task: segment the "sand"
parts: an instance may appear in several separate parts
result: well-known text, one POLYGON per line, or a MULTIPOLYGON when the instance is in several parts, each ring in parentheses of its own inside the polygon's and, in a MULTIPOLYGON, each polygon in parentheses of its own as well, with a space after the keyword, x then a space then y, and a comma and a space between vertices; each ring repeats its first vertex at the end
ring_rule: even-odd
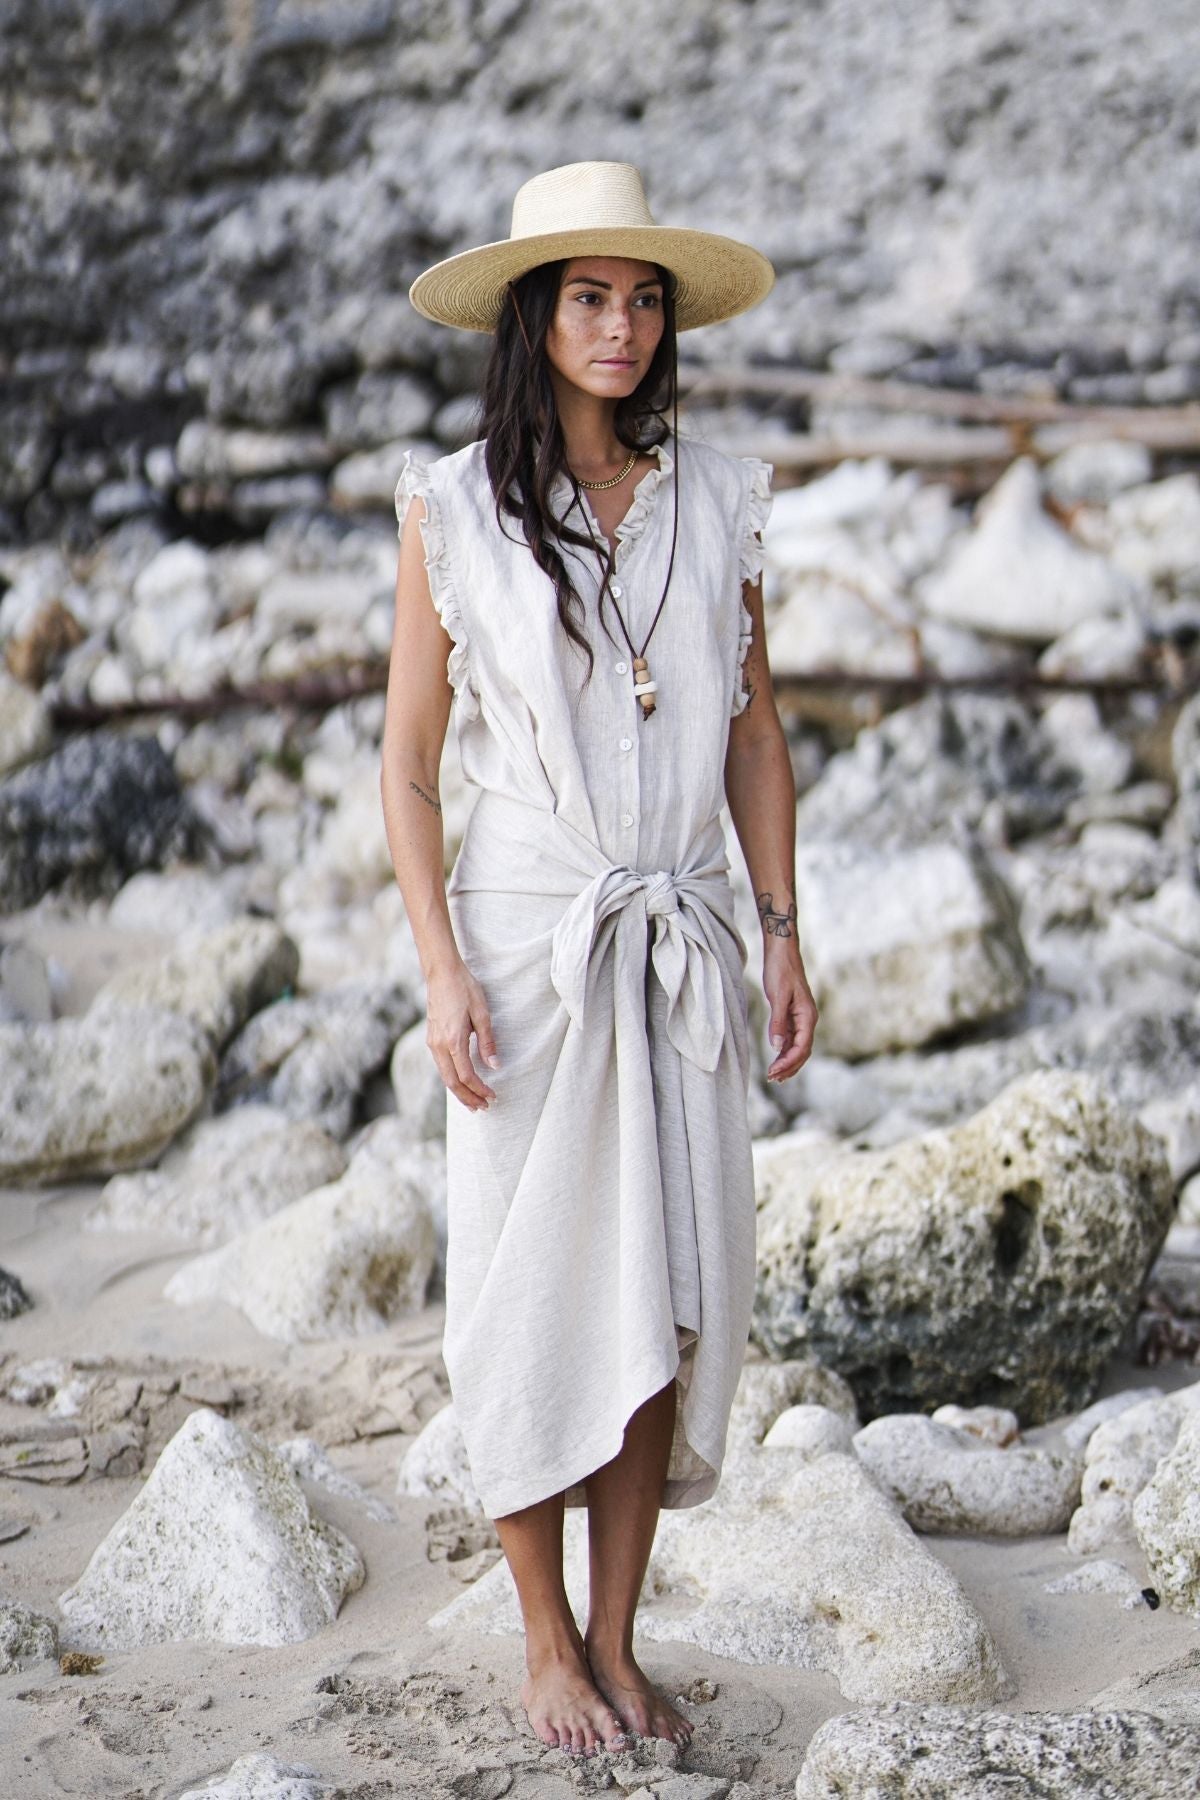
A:
MULTIPOLYGON (((162 1298, 164 1282, 189 1254, 161 1234, 88 1234, 80 1223, 104 1184, 99 1180, 0 1192, 0 1264, 18 1274, 36 1303, 30 1312, 0 1326, 0 1353, 9 1367, 41 1356, 106 1358, 122 1371, 183 1371, 188 1392, 226 1397, 230 1414, 274 1442, 306 1431, 327 1444, 336 1467, 396 1510, 395 1523, 372 1519, 361 1504, 305 1483, 312 1506, 352 1538, 366 1559, 367 1579, 326 1629, 304 1643, 275 1649, 179 1643, 108 1656, 95 1674, 66 1676, 50 1661, 0 1678, 0 1800, 48 1800, 53 1795, 175 1797, 257 1749, 315 1770, 346 1796, 420 1795, 535 1800, 585 1791, 631 1792, 671 1766, 742 1781, 734 1800, 791 1795, 809 1738, 825 1718, 851 1710, 831 1678, 790 1668, 746 1667, 683 1645, 646 1644, 642 1661, 653 1678, 683 1702, 697 1729, 687 1752, 639 1741, 623 1758, 602 1755, 581 1766, 536 1739, 518 1702, 524 1648, 518 1636, 431 1632, 424 1621, 463 1588, 445 1560, 429 1558, 425 1522, 437 1503, 395 1495, 396 1470, 415 1429, 447 1396, 437 1304, 369 1339, 287 1347, 261 1337, 238 1312, 220 1302, 180 1308, 162 1298), (381 1373, 411 1401, 410 1431, 382 1430, 372 1407, 381 1373)), ((1006 1710, 1076 1709, 1131 1678, 1165 1668, 1200 1650, 1198 1623, 1161 1608, 1124 1610, 1112 1594, 1046 1594, 1045 1583, 1077 1566, 1062 1537, 1007 1541, 936 1537, 925 1540, 954 1572, 988 1624, 1017 1687, 1006 1710)), ((137 1475, 80 1479, 64 1485, 0 1480, 0 1519, 28 1527, 0 1544, 0 1595, 49 1613, 142 1484, 137 1475)), ((7 922, 4 934, 40 944, 70 975, 60 1011, 80 1012, 111 969, 153 954, 161 946, 107 929, 97 918, 49 918, 44 911, 7 922)), ((1184 1386, 1197 1372, 1181 1362, 1149 1370, 1114 1362, 1101 1389, 1184 1386)), ((194 1400, 176 1398, 153 1431, 145 1468, 194 1400)), ((45 1418, 40 1410, 0 1401, 0 1429, 22 1429, 45 1418)), ((1110 1550, 1147 1584, 1150 1578, 1134 1546, 1110 1550)), ((1200 1668, 1183 1677, 1200 1719, 1200 1668)))

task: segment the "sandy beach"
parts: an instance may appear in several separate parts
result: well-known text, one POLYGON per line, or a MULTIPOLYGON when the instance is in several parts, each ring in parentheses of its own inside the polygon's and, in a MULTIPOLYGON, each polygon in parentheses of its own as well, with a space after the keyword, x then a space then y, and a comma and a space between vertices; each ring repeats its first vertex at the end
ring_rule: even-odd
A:
MULTIPOLYGON (((151 1425, 152 1448, 204 1398, 272 1443, 309 1433, 325 1444, 338 1470, 395 1511, 394 1521, 372 1519, 362 1504, 306 1482, 310 1504, 359 1546, 368 1576, 326 1628, 305 1642, 273 1648, 177 1642, 107 1656, 95 1673, 69 1677, 48 1661, 0 1677, 0 1784, 7 1800, 51 1800, 60 1794, 166 1800, 203 1784, 255 1750, 318 1773, 341 1796, 486 1796, 538 1800, 585 1791, 635 1792, 674 1769, 717 1780, 688 1790, 763 1800, 790 1795, 809 1740, 825 1719, 852 1710, 830 1677, 797 1668, 747 1665, 681 1644, 642 1644, 643 1664, 668 1693, 681 1696, 697 1728, 687 1753, 638 1740, 622 1758, 601 1754, 582 1765, 536 1741, 517 1701, 523 1642, 512 1634, 430 1630, 426 1620, 463 1588, 446 1561, 428 1558, 426 1521, 435 1504, 395 1493, 397 1466, 415 1431, 375 1430, 371 1402, 381 1365, 406 1371, 417 1412, 431 1415, 448 1395, 439 1353, 442 1311, 436 1304, 372 1337, 285 1346, 260 1335, 237 1309, 218 1302, 182 1308, 162 1298, 163 1283, 187 1257, 160 1233, 100 1234, 81 1228, 100 1181, 6 1190, 0 1198, 0 1265, 17 1270, 36 1305, 3 1327, 0 1381, 16 1366, 54 1357, 108 1376, 179 1377, 179 1390, 151 1425)), ((925 1538, 980 1611, 1015 1683, 1006 1711, 1081 1710, 1123 1694, 1123 1705, 1200 1720, 1200 1641, 1195 1620, 1143 1604, 1124 1610, 1111 1593, 1047 1594, 1045 1585, 1078 1564, 1061 1536, 1000 1540, 941 1535, 925 1538)), ((48 1614, 143 1484, 137 1476, 54 1482, 0 1481, 0 1593, 48 1614)), ((28 915, 5 924, 33 938, 71 975, 63 1011, 83 1010, 101 978, 158 950, 146 939, 64 916, 35 933, 28 915)), ((1102 1390, 1182 1386, 1196 1377, 1185 1362, 1149 1370, 1114 1360, 1102 1390)), ((25 1432, 39 1413, 5 1400, 0 1415, 4 1433, 25 1432)), ((1120 1549, 1136 1580, 1150 1584, 1136 1545, 1120 1549)))

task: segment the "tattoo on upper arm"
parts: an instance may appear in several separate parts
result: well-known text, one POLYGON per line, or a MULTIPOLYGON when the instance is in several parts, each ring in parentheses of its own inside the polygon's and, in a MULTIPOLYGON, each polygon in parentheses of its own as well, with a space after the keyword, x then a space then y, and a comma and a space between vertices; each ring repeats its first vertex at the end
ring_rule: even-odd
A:
POLYGON ((774 907, 773 893, 767 889, 756 896, 756 905, 764 927, 768 933, 783 937, 792 937, 796 935, 797 908, 794 901, 790 902, 785 911, 779 911, 774 907))
POLYGON ((409 786, 421 796, 433 809, 440 817, 442 813, 442 807, 438 800, 425 791, 418 783, 410 779, 409 786))

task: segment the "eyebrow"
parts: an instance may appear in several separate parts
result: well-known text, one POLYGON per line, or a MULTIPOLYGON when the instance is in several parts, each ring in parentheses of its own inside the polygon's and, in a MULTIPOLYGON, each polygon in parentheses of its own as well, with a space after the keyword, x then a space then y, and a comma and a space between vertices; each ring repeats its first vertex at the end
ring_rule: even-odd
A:
MULTIPOLYGON (((580 283, 584 283, 611 290, 613 284, 603 279, 584 275, 568 278, 564 285, 572 285, 580 283)), ((661 280, 657 277, 643 279, 634 285, 634 291, 651 286, 662 286, 661 280)))

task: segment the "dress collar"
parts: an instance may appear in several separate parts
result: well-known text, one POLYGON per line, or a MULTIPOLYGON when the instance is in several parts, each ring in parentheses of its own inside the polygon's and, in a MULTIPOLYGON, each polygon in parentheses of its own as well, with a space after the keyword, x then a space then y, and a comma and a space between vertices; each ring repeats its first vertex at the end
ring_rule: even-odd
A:
MULTIPOLYGON (((615 528, 618 550, 634 541, 642 532, 653 513, 656 497, 664 478, 673 471, 676 462, 666 442, 650 448, 658 464, 648 469, 635 486, 634 494, 625 515, 615 528)), ((560 472, 551 484, 549 494, 560 520, 564 518, 573 498, 572 487, 566 475, 560 472)), ((581 491, 590 515, 591 510, 586 491, 581 491)), ((594 530, 599 525, 592 514, 590 522, 594 530)))

